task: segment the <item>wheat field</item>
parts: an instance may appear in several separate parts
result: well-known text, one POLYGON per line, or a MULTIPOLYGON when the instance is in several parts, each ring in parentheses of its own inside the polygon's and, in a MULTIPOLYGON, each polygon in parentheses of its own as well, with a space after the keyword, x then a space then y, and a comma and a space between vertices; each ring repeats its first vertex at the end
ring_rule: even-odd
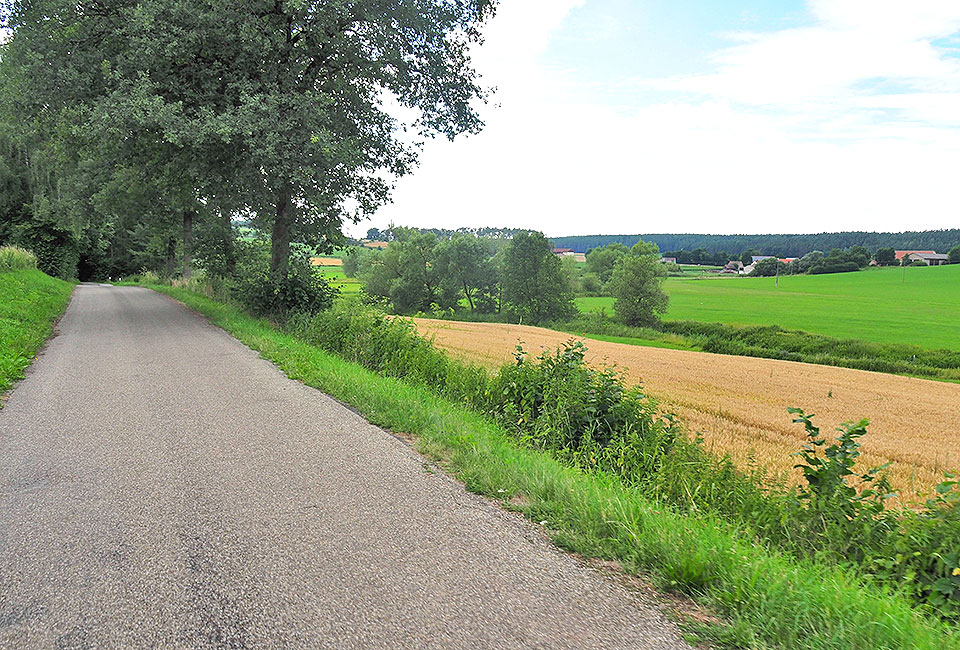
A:
POLYGON ((888 472, 894 486, 901 491, 901 502, 911 502, 930 492, 948 470, 960 467, 960 385, 858 370, 767 359, 654 348, 599 341, 530 326, 414 319, 418 331, 455 356, 493 368, 511 360, 518 340, 534 355, 544 348, 554 348, 573 337, 586 342, 588 363, 618 365, 631 384, 642 384, 646 393, 662 401, 663 409, 678 414, 692 433, 701 432, 709 449, 728 454, 741 468, 753 464, 787 476, 789 482, 799 479, 793 455, 805 439, 802 427, 792 423, 787 407, 795 406, 817 415, 815 421, 830 438, 839 423, 867 417, 871 422, 863 442, 863 469, 892 462, 888 472))

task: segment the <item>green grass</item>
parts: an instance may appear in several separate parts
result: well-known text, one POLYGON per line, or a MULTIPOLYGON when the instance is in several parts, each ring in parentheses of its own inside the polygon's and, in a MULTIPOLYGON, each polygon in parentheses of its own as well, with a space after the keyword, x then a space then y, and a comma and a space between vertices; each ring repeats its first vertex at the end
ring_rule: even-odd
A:
POLYGON ((793 558, 767 549, 723 520, 696 513, 677 513, 647 499, 607 475, 587 473, 566 466, 545 453, 523 448, 488 418, 437 397, 427 389, 378 375, 327 353, 229 307, 188 291, 166 287, 153 287, 185 302, 278 365, 290 377, 319 389, 359 409, 373 424, 418 436, 418 449, 439 460, 472 491, 509 503, 513 497, 522 498, 520 509, 528 518, 545 523, 557 545, 586 555, 616 560, 628 570, 653 575, 660 585, 682 590, 724 615, 730 624, 725 633, 743 646, 761 648, 892 648, 943 649, 960 648, 960 641, 950 626, 926 618, 900 597, 860 579, 852 570, 793 558))
POLYGON ((363 284, 357 278, 348 278, 345 274, 341 267, 330 266, 318 267, 325 279, 334 287, 340 290, 341 294, 346 295, 354 295, 359 294, 363 284))
POLYGON ((52 278, 35 269, 23 269, 14 271, 0 272, 0 393, 9 390, 15 381, 23 378, 23 371, 29 365, 37 351, 51 334, 53 322, 64 312, 74 286, 59 279, 52 278))
MULTIPOLYGON (((665 319, 747 325, 774 325, 840 338, 848 338, 885 343, 907 343, 930 349, 960 349, 960 265, 874 269, 851 273, 809 276, 805 275, 781 277, 777 288, 774 278, 741 278, 667 279, 663 285, 670 297, 670 307, 665 319)), ((584 313, 602 308, 613 314, 613 299, 606 297, 583 297, 576 300, 577 307, 584 313)))

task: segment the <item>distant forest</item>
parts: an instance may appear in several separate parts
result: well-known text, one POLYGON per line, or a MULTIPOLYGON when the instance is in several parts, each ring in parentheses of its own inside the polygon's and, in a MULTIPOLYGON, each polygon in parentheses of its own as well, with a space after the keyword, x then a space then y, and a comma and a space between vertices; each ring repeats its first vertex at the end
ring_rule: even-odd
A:
POLYGON ((580 253, 615 242, 621 243, 629 247, 641 240, 656 243, 662 251, 694 250, 700 247, 713 254, 723 251, 736 255, 751 249, 758 254, 786 257, 799 257, 815 250, 827 252, 835 248, 845 249, 854 246, 863 246, 872 251, 882 247, 887 247, 902 250, 933 250, 942 254, 960 243, 960 229, 949 229, 898 233, 868 232, 848 232, 804 234, 743 235, 675 234, 599 235, 550 237, 555 247, 570 248, 580 253))
MULTIPOLYGON (((439 239, 448 239, 457 234, 467 234, 494 239, 509 239, 522 232, 530 232, 531 229, 499 227, 462 227, 455 229, 433 228, 412 228, 421 233, 432 233, 439 239)), ((372 241, 393 241, 397 238, 390 228, 384 229, 370 228, 367 232, 366 238, 372 241)))

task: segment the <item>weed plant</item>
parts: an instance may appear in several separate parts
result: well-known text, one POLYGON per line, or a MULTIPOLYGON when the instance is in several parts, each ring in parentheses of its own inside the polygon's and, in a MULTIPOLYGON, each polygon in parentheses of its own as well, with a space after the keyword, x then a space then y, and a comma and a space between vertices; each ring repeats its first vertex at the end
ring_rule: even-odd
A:
POLYGON ((37 258, 32 252, 16 246, 2 246, 0 249, 0 272, 37 268, 37 258))

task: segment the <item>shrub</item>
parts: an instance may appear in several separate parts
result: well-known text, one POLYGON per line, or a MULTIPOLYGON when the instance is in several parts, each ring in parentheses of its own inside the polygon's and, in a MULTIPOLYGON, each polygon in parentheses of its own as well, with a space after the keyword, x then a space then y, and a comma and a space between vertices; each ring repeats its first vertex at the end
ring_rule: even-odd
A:
POLYGON ((37 258, 32 252, 16 246, 4 246, 0 248, 0 272, 24 269, 37 269, 37 258))
POLYGON ((244 307, 256 315, 285 320, 295 313, 316 314, 330 307, 338 291, 329 285, 318 270, 311 265, 307 251, 299 249, 291 255, 287 277, 283 277, 269 272, 269 252, 264 242, 238 242, 237 252, 238 256, 237 276, 231 285, 231 293, 244 307))
POLYGON ((676 438, 677 431, 671 419, 658 417, 656 403, 646 398, 638 388, 625 388, 623 376, 613 368, 593 369, 584 362, 586 348, 582 342, 571 340, 555 351, 544 351, 532 363, 521 346, 517 346, 514 364, 503 366, 493 382, 490 391, 498 400, 497 413, 506 426, 537 447, 560 452, 581 464, 610 471, 626 477, 634 477, 655 469, 676 438))
POLYGON ((63 279, 75 278, 79 257, 76 240, 72 232, 59 226, 54 223, 45 221, 38 221, 21 231, 17 238, 19 242, 35 254, 38 268, 46 274, 63 279))

